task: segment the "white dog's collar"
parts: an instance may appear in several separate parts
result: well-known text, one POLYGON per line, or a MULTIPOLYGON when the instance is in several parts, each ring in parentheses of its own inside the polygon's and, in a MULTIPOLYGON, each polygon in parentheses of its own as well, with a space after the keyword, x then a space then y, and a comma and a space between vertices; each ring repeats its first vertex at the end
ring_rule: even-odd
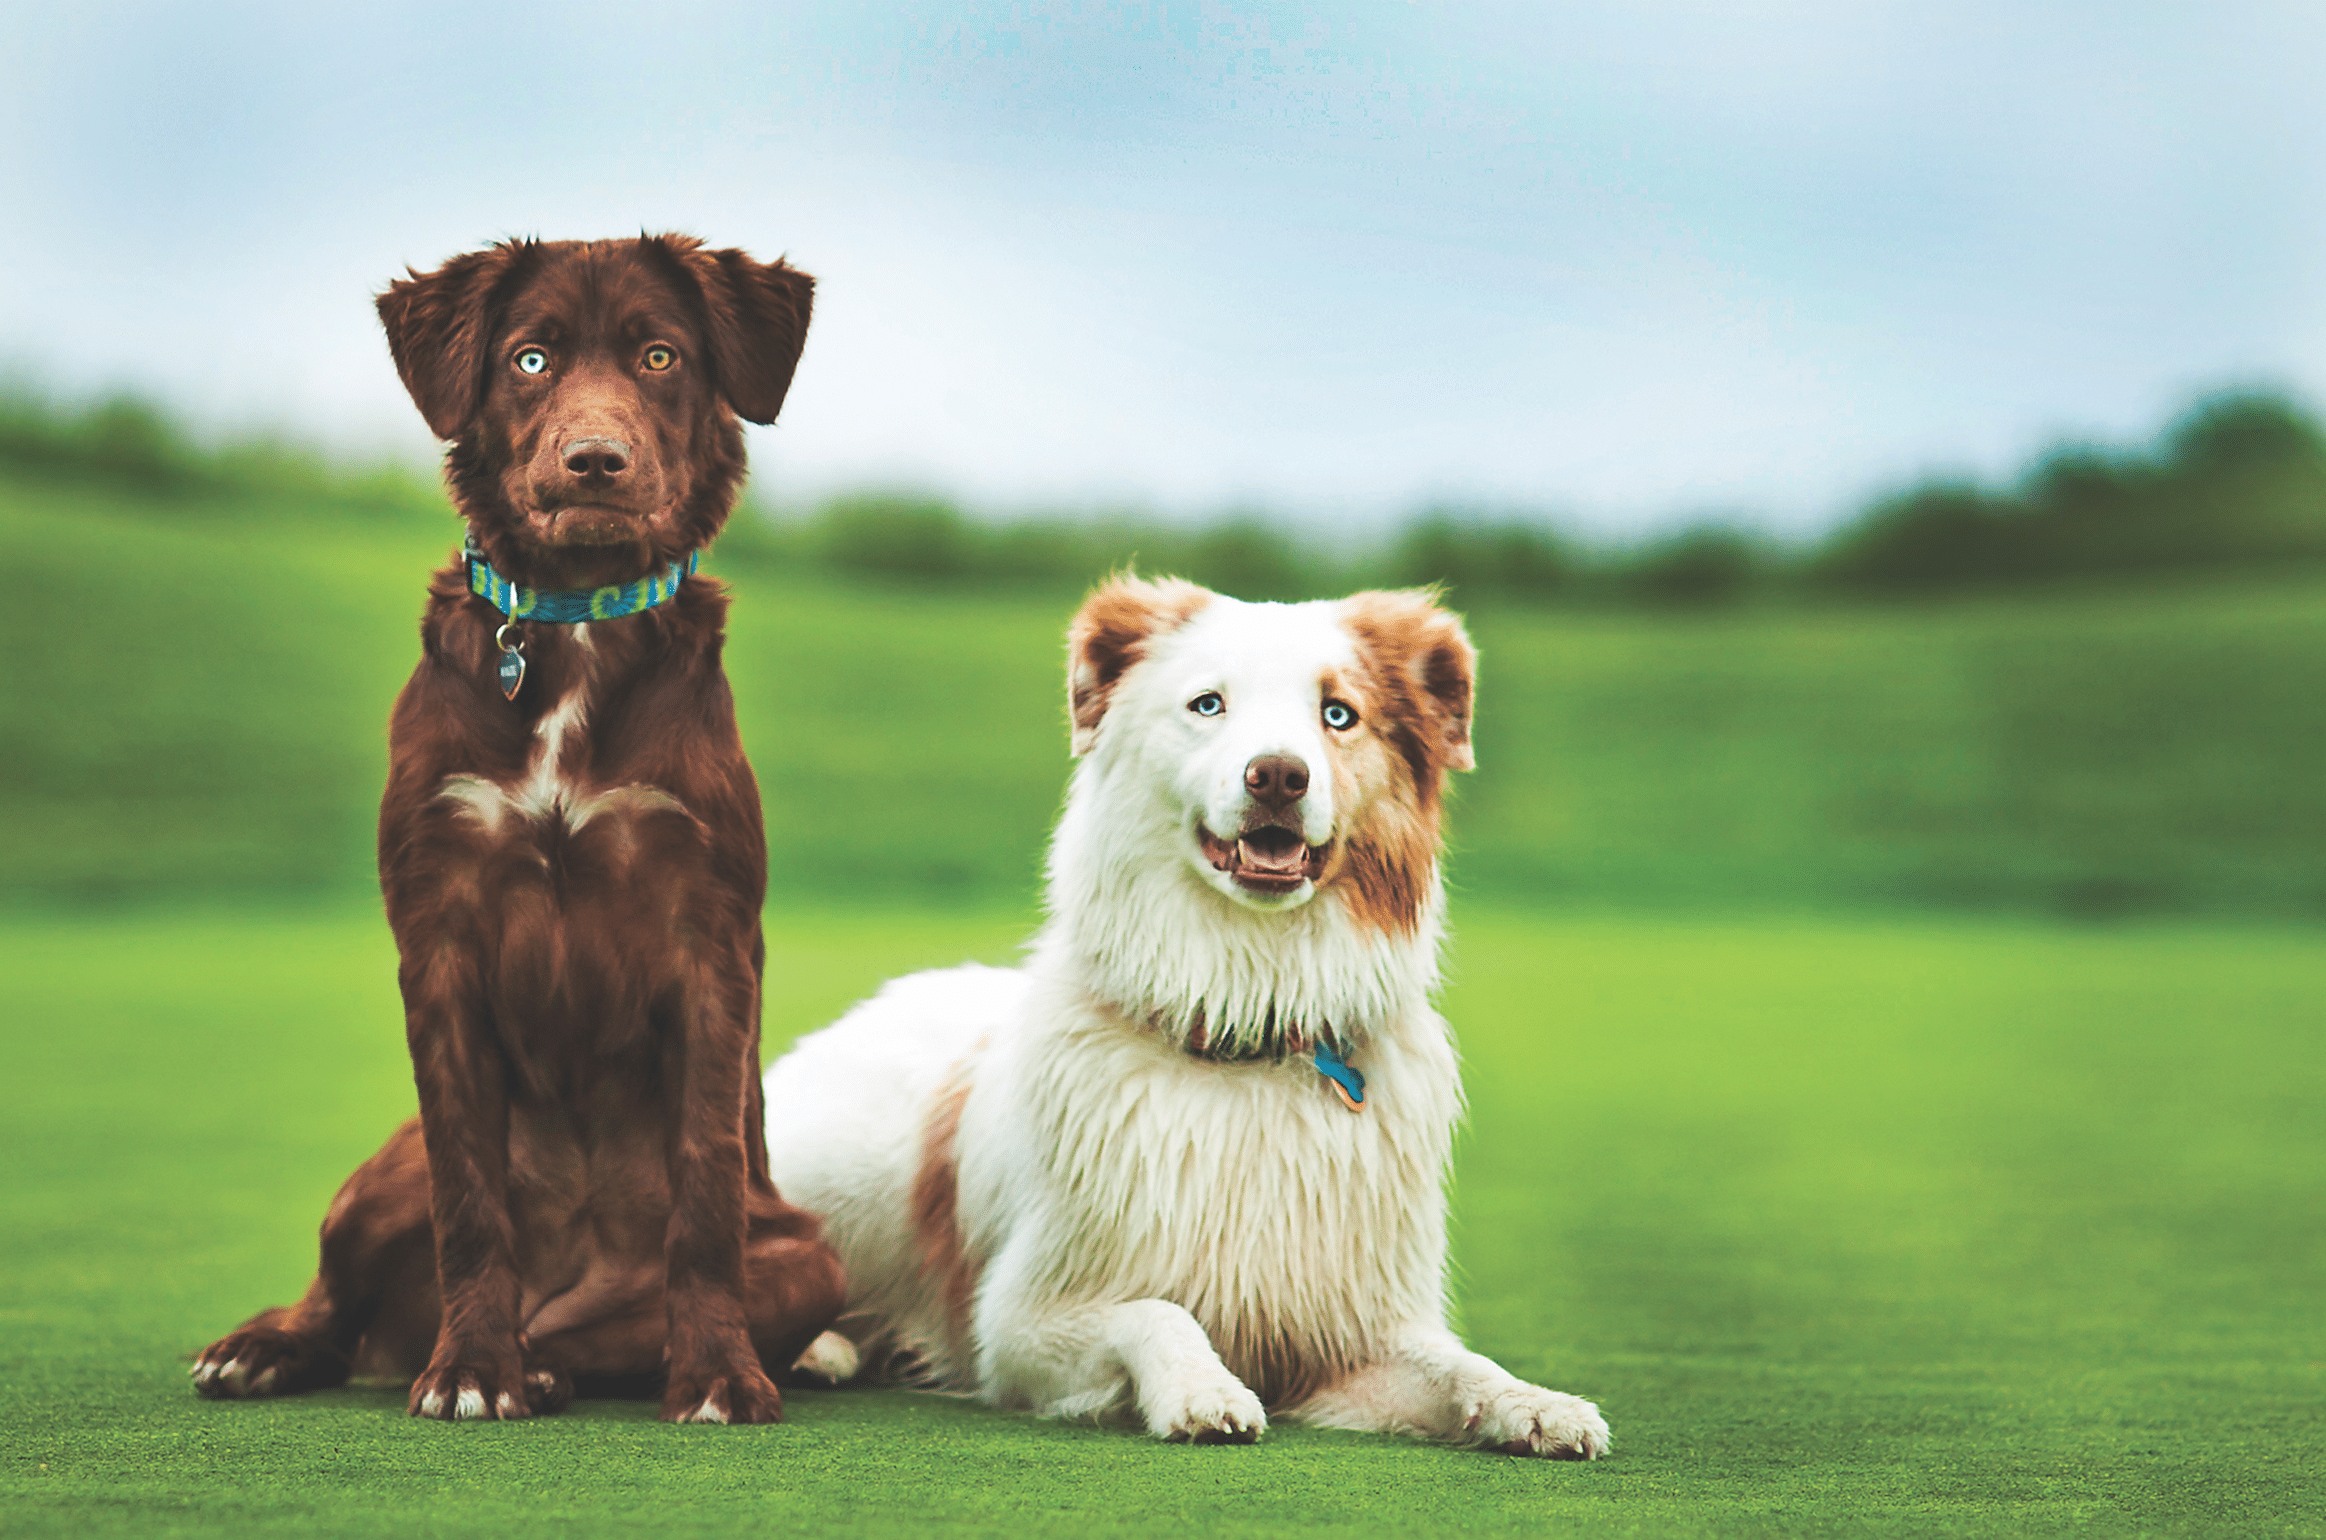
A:
MULTIPOLYGON (((1364 1110, 1366 1076, 1348 1062, 1330 1029, 1325 1037, 1312 1043, 1306 1030, 1294 1023, 1275 1036, 1275 1045, 1234 1054, 1211 1050, 1206 1022, 1199 1006, 1182 1046, 1190 1056, 1221 1063, 1278 1062, 1307 1053, 1319 1074, 1323 1076, 1343 1105, 1353 1112, 1364 1110)), ((1168 1036, 1171 1029, 1162 1011, 1149 1014, 1147 1024, 1168 1036)))

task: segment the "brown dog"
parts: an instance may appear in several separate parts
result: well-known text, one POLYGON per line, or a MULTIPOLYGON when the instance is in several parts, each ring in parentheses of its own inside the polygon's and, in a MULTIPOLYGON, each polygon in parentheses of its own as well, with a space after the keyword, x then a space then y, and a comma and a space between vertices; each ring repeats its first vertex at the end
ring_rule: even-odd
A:
POLYGON ((389 285, 378 306, 401 377, 432 430, 451 441, 446 477, 476 549, 433 575, 420 665, 395 706, 379 838, 380 877, 394 934, 421 1115, 351 1177, 324 1220, 320 1274, 299 1304, 263 1312, 200 1356, 194 1379, 212 1397, 275 1394, 339 1384, 356 1368, 412 1376, 411 1413, 444 1418, 511 1418, 560 1409, 580 1383, 662 1388, 665 1419, 765 1423, 782 1415, 768 1366, 788 1366, 840 1310, 842 1274, 813 1217, 783 1202, 768 1178, 758 1066, 765 848, 760 807, 720 663, 726 595, 685 566, 724 526, 745 465, 739 417, 771 423, 783 403, 808 326, 813 280, 788 266, 666 235, 619 242, 505 243, 389 285), (598 619, 546 624, 539 617, 576 604, 598 619))

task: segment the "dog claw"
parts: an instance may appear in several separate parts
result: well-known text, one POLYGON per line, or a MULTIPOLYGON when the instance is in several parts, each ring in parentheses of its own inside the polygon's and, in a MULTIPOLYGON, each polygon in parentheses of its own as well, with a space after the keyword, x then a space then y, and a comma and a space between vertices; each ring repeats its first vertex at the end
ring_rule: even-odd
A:
POLYGON ((707 1385, 699 1378, 688 1388, 672 1385, 678 1396, 666 1395, 663 1419, 677 1423, 720 1425, 778 1423, 783 1417, 780 1393, 762 1372, 715 1377, 707 1385))
POLYGON ((522 1389, 498 1389, 499 1385, 510 1382, 487 1370, 431 1369, 415 1384, 409 1406, 410 1415, 448 1421, 522 1420, 534 1414, 522 1389))
POLYGON ((190 1371, 196 1392, 209 1399, 259 1398, 329 1387, 345 1381, 348 1364, 327 1342, 270 1327, 244 1327, 206 1348, 190 1371))

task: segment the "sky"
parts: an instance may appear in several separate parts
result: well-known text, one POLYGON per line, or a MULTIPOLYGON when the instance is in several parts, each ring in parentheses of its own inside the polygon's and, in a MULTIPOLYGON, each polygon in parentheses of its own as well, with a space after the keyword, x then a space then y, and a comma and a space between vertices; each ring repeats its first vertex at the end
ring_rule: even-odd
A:
POLYGON ((757 490, 782 503, 865 487, 927 488, 994 512, 1126 505, 1191 516, 1254 508, 1353 530, 1428 503, 1541 511, 1615 537, 1709 517, 1814 531, 1883 490, 1931 473, 2005 477, 2052 441, 2142 441, 2204 391, 2255 385, 2326 399, 2326 6, 1990 0, 1263 5, 731 4, 36 5, 7 0, 0 83, 0 361, 64 393, 141 388, 217 433, 280 430, 350 456, 425 460, 434 447, 395 380, 368 299, 389 278, 498 238, 685 230, 818 275, 817 318, 781 424, 752 431, 757 490))

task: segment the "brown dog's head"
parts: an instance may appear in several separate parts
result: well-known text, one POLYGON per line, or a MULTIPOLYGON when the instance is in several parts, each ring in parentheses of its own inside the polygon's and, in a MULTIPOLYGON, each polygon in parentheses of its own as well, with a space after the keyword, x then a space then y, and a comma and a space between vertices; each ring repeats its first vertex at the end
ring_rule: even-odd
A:
POLYGON ((596 242, 504 242, 390 284, 377 303, 399 373, 432 432, 450 441, 447 484, 497 567, 537 586, 569 574, 646 568, 706 545, 724 524, 745 467, 738 417, 765 424, 777 418, 810 323, 813 279, 781 262, 758 263, 737 250, 706 250, 692 237, 665 235, 596 242))

